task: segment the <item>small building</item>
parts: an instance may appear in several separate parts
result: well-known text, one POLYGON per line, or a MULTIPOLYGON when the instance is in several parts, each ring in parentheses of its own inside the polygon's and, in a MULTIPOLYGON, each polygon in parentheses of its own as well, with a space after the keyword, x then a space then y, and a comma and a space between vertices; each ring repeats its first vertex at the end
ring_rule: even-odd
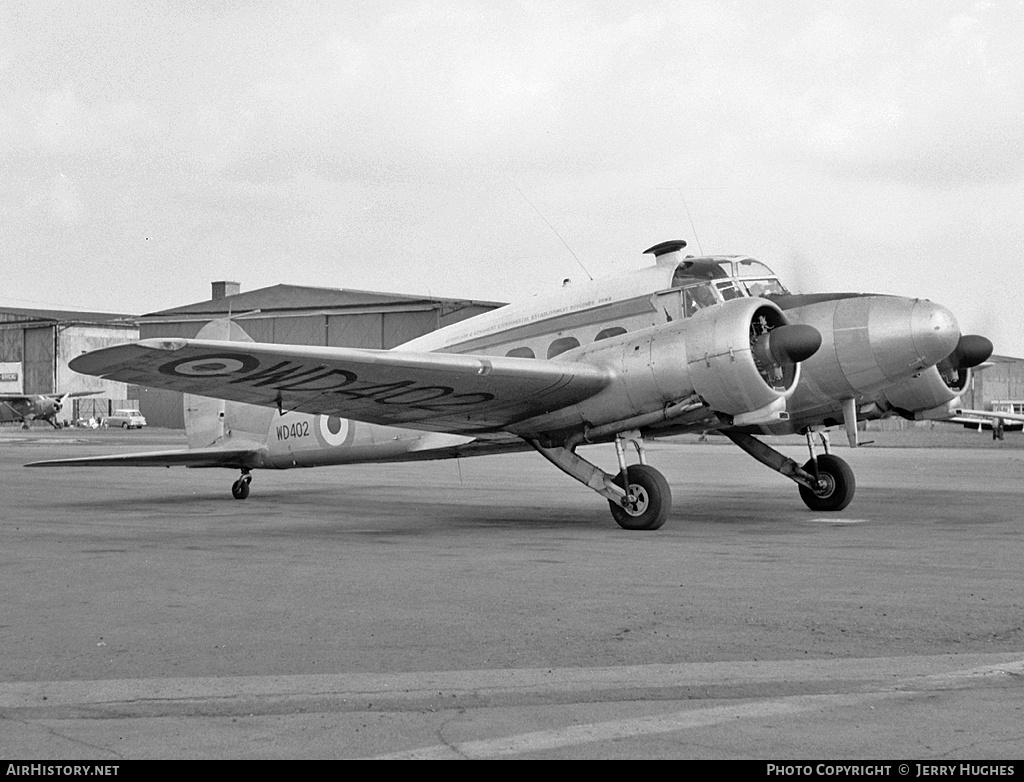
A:
POLYGON ((1024 412, 1024 359, 993 355, 985 364, 972 372, 971 382, 961 396, 964 408, 1017 413, 1024 412))
MULTIPOLYGON (((173 337, 194 338, 202 327, 213 320, 230 316, 257 342, 322 346, 389 349, 436 329, 503 306, 498 302, 416 296, 356 290, 280 284, 242 293, 238 282, 219 281, 213 283, 211 300, 142 315, 138 318, 140 338, 173 337)), ((181 393, 140 387, 139 406, 150 425, 178 428, 184 427, 181 393)))
MULTIPOLYGON (((67 363, 82 353, 138 339, 139 331, 135 316, 125 314, 0 307, 0 394, 61 394, 96 391, 94 395, 75 398, 72 405, 66 405, 57 418, 62 422, 95 415, 105 416, 118 407, 128 406, 133 397, 129 385, 72 372, 67 363)), ((0 421, 19 420, 0 409, 0 421)))

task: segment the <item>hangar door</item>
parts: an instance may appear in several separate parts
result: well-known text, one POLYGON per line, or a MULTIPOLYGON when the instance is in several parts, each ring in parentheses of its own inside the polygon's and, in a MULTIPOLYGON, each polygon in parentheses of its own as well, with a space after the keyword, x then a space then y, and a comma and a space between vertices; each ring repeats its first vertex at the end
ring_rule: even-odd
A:
POLYGON ((326 345, 334 347, 345 347, 377 349, 382 348, 382 316, 380 313, 337 315, 328 316, 327 340, 326 345))
POLYGON ((30 394, 37 393, 52 393, 55 389, 53 388, 55 369, 54 340, 54 327, 49 326, 40 328, 27 328, 24 332, 24 393, 30 394))
POLYGON ((266 343, 310 345, 325 345, 324 329, 326 325, 325 318, 319 314, 314 316, 284 316, 261 318, 247 318, 236 321, 254 341, 266 343))
POLYGON ((397 313, 386 313, 383 318, 383 347, 388 350, 434 330, 438 327, 438 314, 434 309, 423 311, 408 311, 397 313))

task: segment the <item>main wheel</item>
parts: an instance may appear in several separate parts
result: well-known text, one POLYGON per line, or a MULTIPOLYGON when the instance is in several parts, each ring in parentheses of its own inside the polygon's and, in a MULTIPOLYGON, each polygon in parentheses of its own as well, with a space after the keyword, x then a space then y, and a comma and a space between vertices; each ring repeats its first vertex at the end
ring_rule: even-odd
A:
POLYGON ((660 528, 667 519, 671 509, 671 490, 664 476, 652 467, 645 465, 628 466, 616 479, 616 483, 621 486, 625 486, 625 476, 628 476, 628 491, 635 501, 624 506, 617 501, 609 501, 611 512, 615 520, 622 528, 630 530, 652 530, 660 528))
MULTIPOLYGON (((802 485, 799 486, 800 496, 809 509, 817 511, 838 511, 847 507, 853 499, 856 484, 852 468, 843 460, 829 454, 817 458, 817 469, 819 477, 819 488, 814 491, 802 485)), ((814 474, 814 461, 810 460, 802 468, 807 472, 814 474)))
POLYGON ((243 500, 247 498, 249 494, 249 481, 247 481, 243 478, 239 478, 232 486, 232 494, 235 499, 243 500))

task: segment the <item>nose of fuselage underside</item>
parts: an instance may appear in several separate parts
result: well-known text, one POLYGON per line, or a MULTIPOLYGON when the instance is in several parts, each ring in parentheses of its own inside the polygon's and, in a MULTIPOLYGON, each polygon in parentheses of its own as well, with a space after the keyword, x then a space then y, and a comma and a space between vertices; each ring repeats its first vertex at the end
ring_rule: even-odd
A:
POLYGON ((926 300, 884 295, 849 295, 794 308, 793 314, 801 321, 817 327, 824 337, 822 348, 804 364, 804 378, 824 393, 838 397, 874 392, 893 383, 906 379, 949 356, 957 347, 961 332, 954 316, 947 308, 926 300))

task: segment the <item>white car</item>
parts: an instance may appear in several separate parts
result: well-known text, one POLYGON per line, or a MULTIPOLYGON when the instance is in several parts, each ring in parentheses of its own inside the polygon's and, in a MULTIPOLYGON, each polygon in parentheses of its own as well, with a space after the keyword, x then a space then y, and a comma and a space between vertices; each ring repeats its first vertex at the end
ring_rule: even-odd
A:
POLYGON ((146 420, 139 410, 135 409, 118 409, 104 420, 104 425, 110 427, 115 427, 119 426, 124 429, 141 428, 146 426, 146 420))

